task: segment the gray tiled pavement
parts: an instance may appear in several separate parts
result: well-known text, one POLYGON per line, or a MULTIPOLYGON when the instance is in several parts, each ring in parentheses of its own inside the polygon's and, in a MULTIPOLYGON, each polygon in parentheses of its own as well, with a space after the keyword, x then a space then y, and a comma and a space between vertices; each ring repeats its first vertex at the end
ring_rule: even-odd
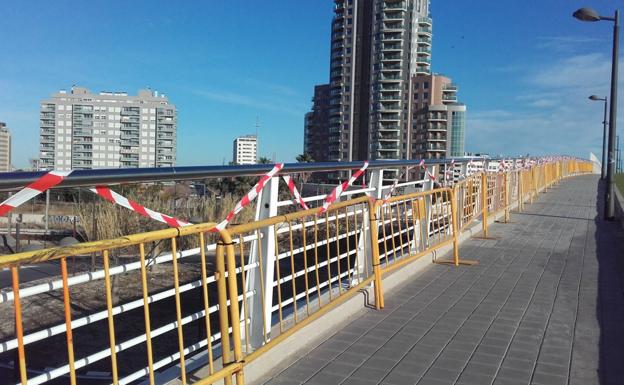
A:
POLYGON ((624 252, 621 245, 624 239, 614 223, 604 222, 598 218, 598 182, 596 176, 584 176, 569 179, 545 193, 522 213, 512 213, 512 223, 491 226, 492 240, 470 239, 460 247, 462 258, 479 259, 480 265, 456 268, 433 264, 399 290, 386 297, 386 308, 381 311, 367 310, 309 353, 269 380, 266 384, 417 384, 421 385, 476 384, 516 385, 529 384, 557 385, 624 384, 624 252))

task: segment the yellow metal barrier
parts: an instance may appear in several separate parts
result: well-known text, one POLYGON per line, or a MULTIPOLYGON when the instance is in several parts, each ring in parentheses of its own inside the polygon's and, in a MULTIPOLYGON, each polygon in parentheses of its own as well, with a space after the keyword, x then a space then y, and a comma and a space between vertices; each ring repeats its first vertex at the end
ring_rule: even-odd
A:
MULTIPOLYGON (((441 247, 453 245, 453 260, 444 262, 459 266, 459 234, 480 216, 484 235, 488 235, 488 217, 504 209, 505 222, 509 220, 512 203, 521 211, 526 200, 532 201, 536 195, 567 177, 592 171, 591 163, 572 160, 564 160, 534 166, 527 170, 472 175, 451 187, 392 197, 386 201, 376 201, 363 197, 334 204, 320 217, 314 209, 278 216, 255 222, 233 226, 219 233, 213 233, 215 224, 209 223, 132 235, 121 238, 3 256, 0 263, 0 268, 11 268, 12 295, 5 294, 2 305, 12 301, 15 323, 15 340, 2 342, 6 353, 14 346, 18 354, 19 376, 22 384, 39 384, 66 375, 72 385, 77 382, 77 370, 87 365, 108 359, 113 384, 124 384, 146 376, 153 385, 155 371, 167 365, 178 364, 180 381, 186 385, 188 372, 185 356, 205 348, 207 375, 197 383, 206 384, 222 381, 228 385, 235 379, 237 385, 244 384, 244 367, 295 332, 372 284, 376 309, 384 308, 383 276, 441 247), (62 291, 63 322, 49 329, 50 335, 59 335, 64 328, 68 367, 60 366, 47 373, 28 378, 26 345, 36 343, 39 333, 31 326, 25 328, 23 301, 34 295, 54 291, 62 291), (75 335, 93 320, 72 317, 77 284, 91 285, 97 276, 104 280, 104 310, 87 318, 106 320, 108 333, 108 348, 76 359, 76 352, 85 350, 75 335), (48 288, 20 286, 20 266, 42 263, 59 263, 61 279, 48 284, 48 288), (277 325, 271 324, 271 314, 262 314, 263 346, 256 348, 250 346, 250 297, 262 301, 274 296, 278 299, 261 307, 277 313, 277 325), (115 294, 115 279, 134 270, 138 272, 139 299, 123 304, 115 294), (67 258, 90 258, 93 253, 101 256, 102 271, 70 276, 67 258), (173 296, 176 317, 170 323, 154 325, 152 313, 159 301, 173 296), (130 374, 124 364, 127 350, 144 344, 146 368, 130 374), (261 292, 250 292, 248 280, 252 271, 258 269, 260 279, 269 260, 276 273, 274 282, 260 284, 261 292), (129 336, 128 325, 117 320, 133 308, 141 310, 142 326, 138 336, 129 336), (151 278, 172 274, 173 289, 150 291, 151 278), (263 234, 273 234, 275 247, 274 256, 262 255, 263 234), (175 332, 176 353, 162 359, 163 345, 174 348, 171 342, 158 337, 175 332), (200 278, 194 278, 181 258, 198 258, 200 278), (164 244, 171 253, 152 257, 146 249, 164 244), (202 298, 197 310, 186 294, 198 287, 202 298), (194 323, 203 330, 195 336, 190 334, 189 324, 194 323), (221 363, 214 360, 216 354, 221 354, 221 363), (250 260, 252 252, 258 257, 255 261, 250 260), (118 263, 127 257, 131 263, 118 263), (269 297, 263 288, 272 291, 269 297)), ((30 311, 25 316, 32 318, 38 315, 30 311)), ((158 308, 161 318, 164 309, 158 308)))

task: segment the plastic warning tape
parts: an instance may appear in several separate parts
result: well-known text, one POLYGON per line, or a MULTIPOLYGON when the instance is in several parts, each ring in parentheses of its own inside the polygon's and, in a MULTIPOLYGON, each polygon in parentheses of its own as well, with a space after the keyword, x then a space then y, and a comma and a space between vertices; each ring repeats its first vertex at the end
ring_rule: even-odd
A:
POLYGON ((112 203, 119 205, 137 213, 145 217, 147 217, 166 224, 172 227, 181 227, 191 225, 191 223, 151 210, 113 191, 109 188, 104 186, 95 186, 97 187, 89 190, 112 203))
POLYGON ((418 165, 419 166, 415 166, 407 167, 403 173, 395 181, 392 185, 389 190, 386 194, 383 199, 383 203, 387 203, 388 200, 392 195, 397 186, 402 178, 410 169, 414 167, 418 167, 422 168, 424 165, 424 159, 422 159, 418 165))
POLYGON ((297 202, 299 203, 304 210, 307 210, 308 208, 307 204, 304 201, 296 187, 295 184, 294 180, 289 176, 285 175, 283 178, 292 194, 297 202))
POLYGON ((448 177, 450 173, 452 175, 454 172, 454 167, 455 161, 456 160, 452 159, 450 165, 450 169, 448 166, 445 173, 445 183, 448 183, 448 177))
POLYGON ((349 180, 342 183, 335 187, 333 191, 326 197, 325 201, 322 206, 319 210, 318 214, 321 214, 325 212, 331 204, 335 202, 346 189, 352 185, 354 181, 358 179, 365 171, 369 164, 367 160, 362 167, 356 172, 351 176, 349 180))
POLYGON ((240 211, 251 203, 258 195, 262 190, 268 181, 283 168, 284 164, 283 163, 276 164, 271 171, 260 178, 256 185, 239 201, 234 208, 226 217, 223 221, 218 224, 212 231, 215 232, 223 230, 240 211))
POLYGON ((62 171, 54 170, 45 174, 41 177, 4 201, 5 202, 0 203, 0 216, 6 214, 15 208, 21 205, 31 199, 62 182, 72 171, 62 171))

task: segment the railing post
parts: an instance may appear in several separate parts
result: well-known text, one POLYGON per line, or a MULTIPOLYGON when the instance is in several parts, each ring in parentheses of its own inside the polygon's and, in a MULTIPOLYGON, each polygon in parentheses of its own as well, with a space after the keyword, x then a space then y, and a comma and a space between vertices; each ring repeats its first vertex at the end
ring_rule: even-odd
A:
POLYGON ((508 176, 509 172, 505 171, 504 174, 504 182, 503 180, 504 188, 504 193, 505 215, 505 223, 509 222, 510 218, 510 213, 509 208, 510 210, 509 193, 509 180, 508 176))
MULTIPOLYGON (((217 245, 215 260, 215 277, 217 284, 217 289, 219 310, 218 311, 221 337, 222 357, 222 363, 224 368, 231 363, 231 351, 229 333, 229 325, 227 299, 227 289, 225 271, 225 267, 224 246, 222 241, 220 240, 217 245)), ((227 375, 224 379, 224 385, 232 385, 231 377, 227 375)), ((234 324, 232 329, 235 329, 234 324)))
POLYGON ((484 170, 481 176, 481 193, 482 215, 482 220, 483 236, 486 237, 488 236, 488 206, 487 202, 488 188, 488 184, 487 169, 484 161, 484 170))
POLYGON ((455 266, 459 266, 459 232, 457 219, 458 217, 457 211, 458 203, 457 199, 458 199, 457 189, 456 185, 451 188, 451 207, 452 217, 453 243, 453 262, 455 266))
MULTIPOLYGON (((424 242, 423 243, 423 247, 427 248, 429 245, 429 229, 431 228, 431 224, 432 204, 433 204, 431 195, 428 194, 425 198, 425 208, 426 216, 425 223, 425 232, 423 235, 424 242)), ((429 178, 425 172, 424 177, 426 181, 423 185, 423 191, 430 191, 435 188, 434 181, 430 178, 429 178)), ((437 174, 437 169, 435 165, 431 169, 431 176, 432 174, 435 178, 437 174)))
MULTIPOLYGON (((251 243, 248 267, 258 263, 259 266, 248 271, 247 275, 245 292, 253 291, 254 295, 250 297, 248 307, 250 320, 249 331, 249 336, 245 336, 245 340, 252 349, 257 349, 264 344, 266 335, 267 343, 270 338, 271 326, 271 311, 273 300, 273 287, 275 263, 276 259, 275 250, 275 240, 274 227, 270 226, 260 229, 257 233, 259 237, 251 243), (264 293, 264 299, 260 298, 264 293)), ((279 181, 278 177, 273 177, 265 186, 258 198, 255 220, 257 221, 277 215, 278 189, 279 181)))
MULTIPOLYGON (((227 259, 227 265, 228 281, 227 285, 228 291, 228 296, 230 300, 230 317, 232 325, 232 341, 234 356, 234 362, 239 363, 243 361, 241 334, 241 329, 245 329, 241 326, 241 322, 238 295, 236 267, 235 252, 230 234, 226 231, 221 231, 221 239, 225 245, 225 256, 227 259)), ((236 385, 244 385, 243 370, 238 370, 236 373, 236 385)), ((245 301, 246 292, 243 292, 243 301, 245 301)), ((225 336, 222 331, 222 342, 225 336)), ((219 311, 222 311, 220 307, 219 311)))
POLYGON ((530 171, 530 177, 531 183, 529 197, 529 203, 531 204, 533 203, 534 195, 537 191, 535 177, 535 166, 531 166, 530 171))
POLYGON ((520 169, 517 173, 518 185, 518 201, 517 208, 518 212, 522 212, 524 203, 523 198, 523 187, 522 183, 523 179, 523 174, 524 170, 520 169))
POLYGON ((379 208, 378 201, 369 200, 370 230, 370 240, 371 260, 373 269, 374 277, 375 306, 377 310, 384 308, 384 302, 382 284, 382 279, 380 267, 379 245, 378 234, 378 214, 379 208))
MULTIPOLYGON (((357 278, 364 276, 367 270, 367 266, 371 266, 373 256, 372 229, 373 223, 371 219, 373 216, 371 209, 379 210, 375 204, 369 204, 368 209, 364 214, 363 219, 361 224, 362 228, 362 236, 359 236, 357 248, 358 246, 357 261, 358 270, 357 278)), ((383 183, 383 169, 375 169, 370 174, 370 181, 368 185, 369 188, 374 188, 375 190, 369 193, 370 201, 373 203, 383 197, 382 185, 383 183)), ((355 285, 360 282, 354 282, 355 285)))

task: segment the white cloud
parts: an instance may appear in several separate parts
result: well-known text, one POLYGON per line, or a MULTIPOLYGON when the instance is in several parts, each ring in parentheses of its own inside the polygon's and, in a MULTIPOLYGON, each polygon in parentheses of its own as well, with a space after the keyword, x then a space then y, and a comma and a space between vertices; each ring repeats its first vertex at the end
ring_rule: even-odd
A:
POLYGON ((601 41, 600 39, 583 36, 541 36, 537 38, 537 48, 552 50, 559 52, 565 52, 576 51, 584 47, 588 44, 596 43, 601 41))
POLYGON ((262 110, 266 110, 289 114, 291 115, 302 116, 305 110, 297 106, 283 100, 279 100, 272 98, 272 100, 267 102, 247 95, 224 91, 208 90, 203 89, 192 91, 197 95, 213 101, 229 104, 244 106, 262 110))
MULTIPOLYGON (((471 111, 467 116, 467 150, 495 154, 569 154, 587 157, 590 151, 601 157, 603 104, 587 100, 590 94, 608 95, 610 78, 611 61, 609 55, 593 53, 569 57, 551 63, 543 62, 539 68, 527 71, 524 78, 530 93, 518 95, 515 99, 517 107, 513 110, 471 111)), ((624 108, 621 97, 618 109, 624 108)))

